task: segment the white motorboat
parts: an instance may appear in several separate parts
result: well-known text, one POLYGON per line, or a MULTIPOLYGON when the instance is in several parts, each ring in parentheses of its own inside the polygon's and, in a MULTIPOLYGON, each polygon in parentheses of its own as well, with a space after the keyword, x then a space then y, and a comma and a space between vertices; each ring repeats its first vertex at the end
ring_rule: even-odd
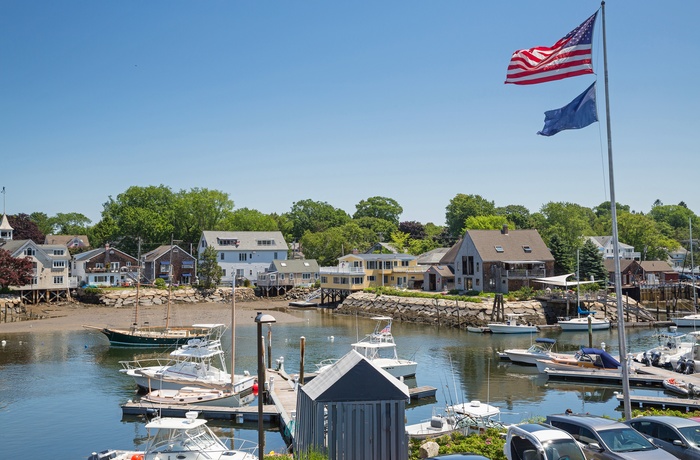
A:
POLYGON ((517 319, 526 315, 522 314, 516 314, 512 313, 506 315, 506 321, 502 322, 488 323, 487 326, 492 333, 537 333, 538 329, 536 325, 522 323, 517 319))
POLYGON ((231 391, 230 388, 212 388, 193 386, 187 386, 179 389, 159 389, 153 390, 140 398, 141 402, 151 403, 155 405, 166 405, 170 406, 185 405, 211 406, 222 407, 241 407, 252 403, 255 398, 254 392, 239 392, 231 391))
POLYGON ((551 357, 548 359, 540 359, 536 361, 537 369, 543 373, 547 370, 584 371, 600 370, 619 371, 621 366, 620 362, 603 349, 583 347, 572 356, 570 355, 565 358, 551 357))
POLYGON ((457 414, 447 408, 443 410, 438 410, 438 408, 433 408, 432 417, 428 420, 406 426, 406 432, 411 438, 420 439, 434 438, 445 435, 455 433, 466 435, 470 434, 471 419, 463 415, 457 414))
POLYGON ((596 318, 593 313, 587 315, 574 318, 564 317, 558 319, 557 323, 563 331, 586 331, 590 329, 593 330, 605 330, 610 329, 611 325, 609 318, 596 318))
MULTIPOLYGON (((374 365, 383 369, 395 377, 411 377, 416 375, 417 362, 410 360, 398 358, 397 351, 397 347, 391 331, 392 327, 392 318, 381 316, 371 318, 376 321, 374 331, 358 342, 351 344, 352 349, 359 353, 374 365)), ((321 373, 334 364, 338 360, 333 359, 320 362, 317 366, 318 372, 321 373)))
POLYGON ((124 367, 120 371, 132 377, 141 391, 149 392, 155 390, 177 390, 187 386, 200 386, 219 389, 227 389, 236 393, 242 393, 251 392, 255 377, 250 375, 247 371, 242 375, 235 375, 233 383, 231 375, 227 372, 224 352, 221 346, 221 336, 226 325, 220 324, 208 325, 213 331, 208 339, 194 339, 170 353, 170 359, 153 358, 119 362, 124 367))
POLYGON ((472 433, 473 432, 483 431, 488 428, 494 428, 503 429, 507 427, 500 421, 500 408, 489 404, 483 403, 477 400, 448 406, 447 410, 454 413, 468 418, 472 433))
POLYGON ((558 353, 552 351, 556 343, 555 339, 547 338, 536 338, 534 343, 528 349, 506 349, 501 353, 509 360, 515 363, 534 366, 536 365, 538 359, 549 359, 553 357, 563 358, 572 357, 573 355, 558 353))
POLYGON ((680 360, 694 360, 696 357, 697 346, 695 333, 661 332, 655 335, 659 345, 637 355, 633 357, 635 361, 648 365, 670 369, 675 369, 680 360))
POLYGON ((237 446, 228 447, 221 439, 216 436, 206 424, 206 420, 196 418, 199 413, 191 411, 186 413, 186 418, 155 418, 145 425, 149 432, 149 439, 145 450, 141 451, 125 450, 107 450, 99 452, 93 452, 87 460, 151 460, 173 458, 185 460, 194 460, 204 458, 214 460, 258 460, 257 451, 259 446, 249 441, 237 440, 237 446), (151 430, 156 431, 150 436, 151 430))
POLYGON ((685 316, 673 318, 673 322, 679 327, 696 327, 700 326, 700 314, 691 314, 685 316))

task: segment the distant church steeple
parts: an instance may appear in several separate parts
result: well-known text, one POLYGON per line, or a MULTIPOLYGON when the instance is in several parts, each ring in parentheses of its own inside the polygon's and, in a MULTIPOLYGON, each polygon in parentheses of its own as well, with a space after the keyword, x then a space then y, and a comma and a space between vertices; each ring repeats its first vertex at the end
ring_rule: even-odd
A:
POLYGON ((3 187, 1 192, 3 195, 3 213, 2 220, 0 223, 0 240, 13 240, 13 229, 10 225, 5 211, 5 193, 6 195, 5 187, 3 187))

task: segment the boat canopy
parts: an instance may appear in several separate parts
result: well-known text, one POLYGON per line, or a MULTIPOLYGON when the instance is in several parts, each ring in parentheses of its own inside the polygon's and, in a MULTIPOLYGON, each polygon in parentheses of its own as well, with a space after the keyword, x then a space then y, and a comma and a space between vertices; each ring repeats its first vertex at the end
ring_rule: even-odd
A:
POLYGON ((545 343, 552 344, 556 343, 556 341, 555 339, 547 338, 536 338, 535 341, 539 343, 545 343))
POLYGON ((582 284, 598 283, 600 281, 568 281, 567 278, 574 275, 574 272, 569 274, 549 277, 539 278, 534 278, 533 281, 556 286, 560 286, 564 287, 575 286, 582 284))
POLYGON ((582 347, 581 350, 584 354, 591 355, 599 355, 603 364, 605 368, 618 368, 622 365, 614 357, 602 349, 582 347))

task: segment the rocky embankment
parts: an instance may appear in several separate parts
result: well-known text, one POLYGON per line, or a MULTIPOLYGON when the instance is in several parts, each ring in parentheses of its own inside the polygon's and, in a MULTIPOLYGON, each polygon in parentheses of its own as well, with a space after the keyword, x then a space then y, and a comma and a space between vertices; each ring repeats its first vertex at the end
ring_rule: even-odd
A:
MULTIPOLYGON (((183 288, 173 289, 171 294, 165 289, 139 289, 138 299, 139 305, 163 305, 168 303, 169 294, 171 303, 231 302, 231 288, 218 288, 204 291, 192 288, 183 288)), ((126 307, 135 305, 137 300, 137 294, 135 289, 104 290, 97 294, 77 294, 77 300, 88 303, 93 303, 116 307, 126 307)), ((236 301, 251 301, 259 299, 252 288, 236 288, 236 301)))
MULTIPOLYGON (((465 329, 469 326, 485 326, 491 319, 494 303, 491 299, 480 302, 470 302, 442 299, 379 295, 368 293, 354 293, 347 297, 335 311, 336 314, 357 315, 368 317, 381 315, 390 316, 397 321, 424 323, 465 329)), ((504 299, 503 309, 505 314, 522 314, 521 321, 542 326, 556 322, 557 316, 563 316, 562 306, 551 305, 544 300, 510 301, 504 299)), ((607 315, 613 322, 617 322, 617 311, 613 304, 604 305, 599 303, 589 305, 597 312, 596 316, 607 315)), ((627 305, 630 309, 641 313, 640 318, 633 314, 631 320, 648 321, 650 318, 646 310, 635 305, 627 305)))

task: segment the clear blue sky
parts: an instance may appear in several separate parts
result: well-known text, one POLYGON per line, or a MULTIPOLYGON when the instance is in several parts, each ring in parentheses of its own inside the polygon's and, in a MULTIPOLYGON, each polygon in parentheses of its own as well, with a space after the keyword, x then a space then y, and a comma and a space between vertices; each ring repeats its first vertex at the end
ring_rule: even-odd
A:
MULTIPOLYGON (((352 214, 358 201, 377 195, 396 199, 405 211, 400 219, 444 224, 445 208, 456 194, 478 194, 500 206, 522 204, 534 213, 549 201, 568 201, 592 208, 609 199, 604 111, 602 33, 600 18, 595 27, 593 61, 597 76, 600 123, 547 138, 534 134, 543 127, 544 111, 564 106, 587 88, 596 76, 588 75, 545 84, 525 86, 504 85, 508 60, 515 49, 550 46, 601 7, 599 1, 308 1, 57 1, 5 0, 0 6, 0 187, 6 186, 7 214, 81 212, 97 223, 104 202, 131 187, 165 184, 175 191, 197 187, 228 192, 236 208, 249 207, 265 213, 288 211, 295 200, 325 201, 352 214)), ((700 215, 698 135, 700 2, 678 0, 666 2, 610 0, 606 7, 616 199, 637 211, 648 212, 656 198, 669 205, 683 202, 700 215)))

